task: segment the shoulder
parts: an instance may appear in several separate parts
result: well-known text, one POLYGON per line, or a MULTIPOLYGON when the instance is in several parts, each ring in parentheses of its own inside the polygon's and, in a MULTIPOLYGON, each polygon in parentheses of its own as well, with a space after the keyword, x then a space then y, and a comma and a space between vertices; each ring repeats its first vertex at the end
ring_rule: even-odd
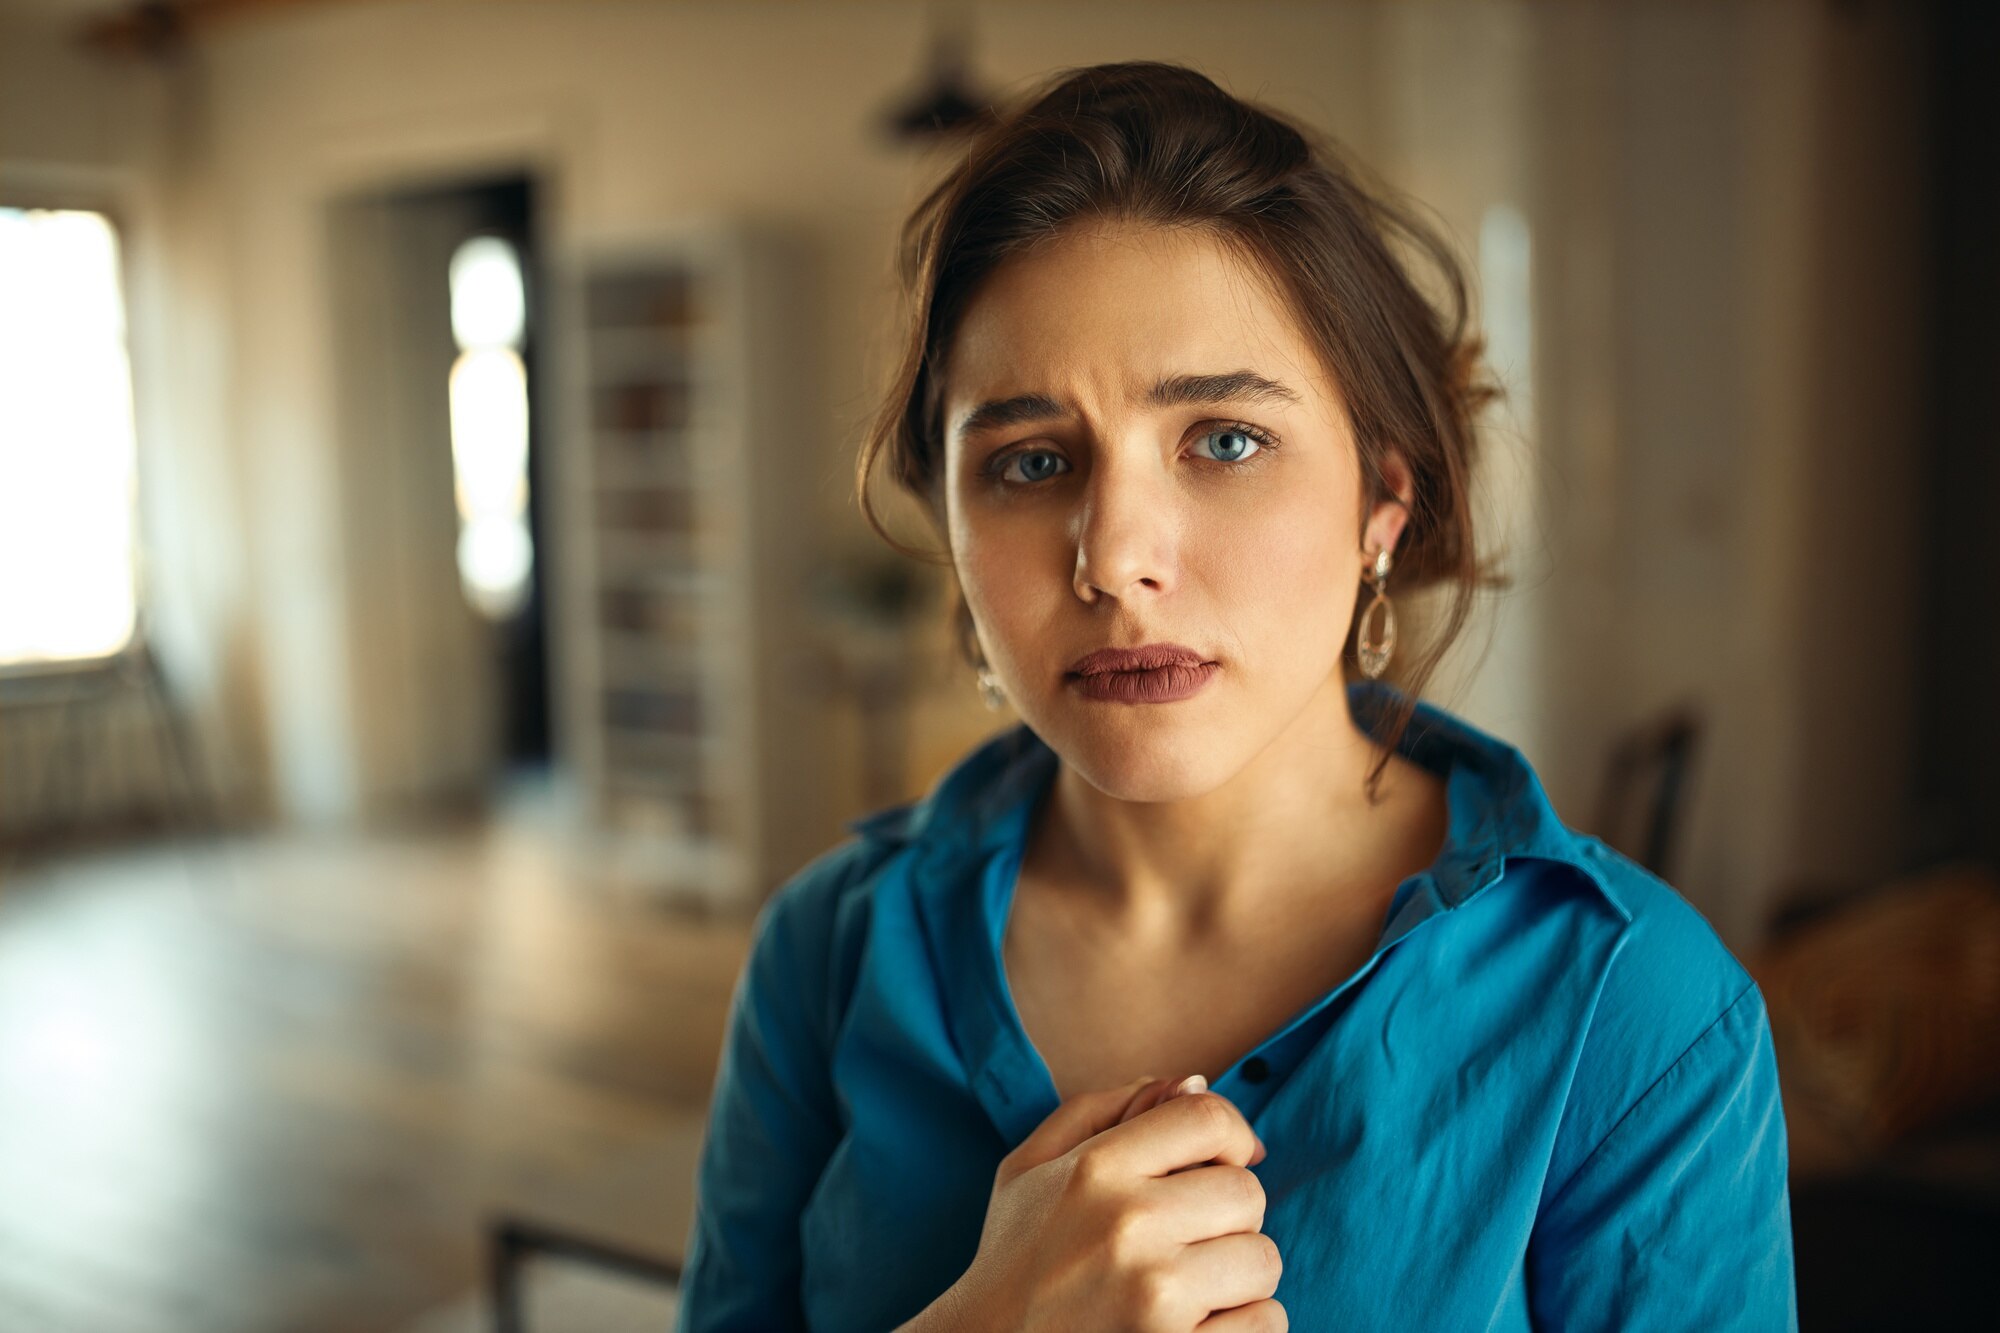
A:
POLYGON ((851 837, 811 860, 773 891, 756 913, 741 985, 769 1002, 779 995, 792 997, 787 1004, 802 1004, 829 1028, 842 1008, 866 940, 875 891, 885 868, 900 848, 870 838, 851 837))
POLYGON ((1573 833, 1585 869, 1628 919, 1621 941, 1606 976, 1598 1008, 1613 1019, 1635 1014, 1670 1036, 1694 1036, 1753 985, 1751 977, 1706 918, 1682 894, 1665 881, 1593 836, 1573 833))
POLYGON ((1750 1058, 1768 1031, 1762 996, 1751 977, 1704 916, 1671 885, 1594 837, 1575 833, 1582 867, 1627 919, 1602 976, 1597 1001, 1580 1049, 1552 1178, 1557 1180, 1582 1159, 1657 1085, 1688 1061, 1732 1061, 1750 1058))
POLYGON ((899 850, 895 845, 868 836, 852 836, 814 858, 776 888, 758 911, 754 933, 757 939, 773 934, 825 934, 844 913, 851 913, 859 902, 864 904, 885 863, 899 850))
POLYGON ((976 844, 990 826, 1038 788, 1054 764, 1053 753, 1024 725, 1017 725, 986 739, 965 756, 921 798, 877 810, 847 822, 851 837, 813 859, 774 890, 758 912, 752 939, 752 969, 767 973, 779 967, 831 973, 839 991, 863 948, 881 888, 920 855, 954 855, 976 844))

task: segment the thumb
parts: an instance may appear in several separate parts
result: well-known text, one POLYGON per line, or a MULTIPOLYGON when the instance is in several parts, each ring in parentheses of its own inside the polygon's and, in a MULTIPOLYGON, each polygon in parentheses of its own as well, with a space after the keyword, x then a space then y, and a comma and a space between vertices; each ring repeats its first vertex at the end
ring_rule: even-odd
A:
POLYGON ((1064 1155, 1105 1130, 1120 1123, 1128 1106, 1156 1079, 1146 1075, 1123 1085, 1080 1093, 1064 1101, 1001 1162, 1002 1179, 1010 1179, 1064 1155))

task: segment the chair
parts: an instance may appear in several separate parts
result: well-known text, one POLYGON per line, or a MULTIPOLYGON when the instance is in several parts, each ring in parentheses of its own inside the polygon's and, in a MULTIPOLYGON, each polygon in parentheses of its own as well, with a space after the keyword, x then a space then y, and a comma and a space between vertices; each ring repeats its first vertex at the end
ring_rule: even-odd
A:
POLYGON ((1667 709, 1633 728, 1615 743, 1608 761, 1593 830, 1599 837, 1664 880, 1670 880, 1681 822, 1683 794, 1703 723, 1698 709, 1683 703, 1667 709))
POLYGON ((569 1231, 502 1213, 488 1220, 489 1279, 496 1333, 527 1333, 523 1319, 520 1276, 523 1262, 537 1253, 557 1256, 676 1289, 681 1279, 681 1264, 591 1239, 569 1231))

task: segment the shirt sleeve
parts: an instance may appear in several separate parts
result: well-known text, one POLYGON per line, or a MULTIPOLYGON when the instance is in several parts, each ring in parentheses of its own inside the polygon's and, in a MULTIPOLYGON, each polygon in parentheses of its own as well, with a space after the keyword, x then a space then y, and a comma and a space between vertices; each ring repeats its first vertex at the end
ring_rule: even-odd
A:
POLYGON ((1770 1029, 1761 995, 1752 983, 1635 1103, 1540 1209, 1528 1249, 1528 1290, 1536 1328, 1618 1331, 1797 1330, 1786 1136, 1770 1029))
POLYGON ((831 927, 823 910, 829 885, 793 883, 779 890, 760 911, 746 963, 735 986, 697 1170, 695 1214, 681 1280, 676 1333, 802 1330, 800 1223, 804 1207, 842 1134, 829 1074, 825 1023, 831 927))

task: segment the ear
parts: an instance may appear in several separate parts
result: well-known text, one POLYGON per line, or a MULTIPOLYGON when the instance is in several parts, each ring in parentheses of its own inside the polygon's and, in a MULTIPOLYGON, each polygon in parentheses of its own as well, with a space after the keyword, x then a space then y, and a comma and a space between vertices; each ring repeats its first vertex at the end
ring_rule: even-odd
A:
POLYGON ((1384 498, 1370 507, 1365 519, 1362 532, 1362 554, 1367 557, 1377 550, 1387 549, 1394 553, 1409 518, 1409 506, 1414 500, 1413 472, 1399 450, 1390 449, 1383 458, 1380 466, 1383 481, 1396 498, 1384 498))

